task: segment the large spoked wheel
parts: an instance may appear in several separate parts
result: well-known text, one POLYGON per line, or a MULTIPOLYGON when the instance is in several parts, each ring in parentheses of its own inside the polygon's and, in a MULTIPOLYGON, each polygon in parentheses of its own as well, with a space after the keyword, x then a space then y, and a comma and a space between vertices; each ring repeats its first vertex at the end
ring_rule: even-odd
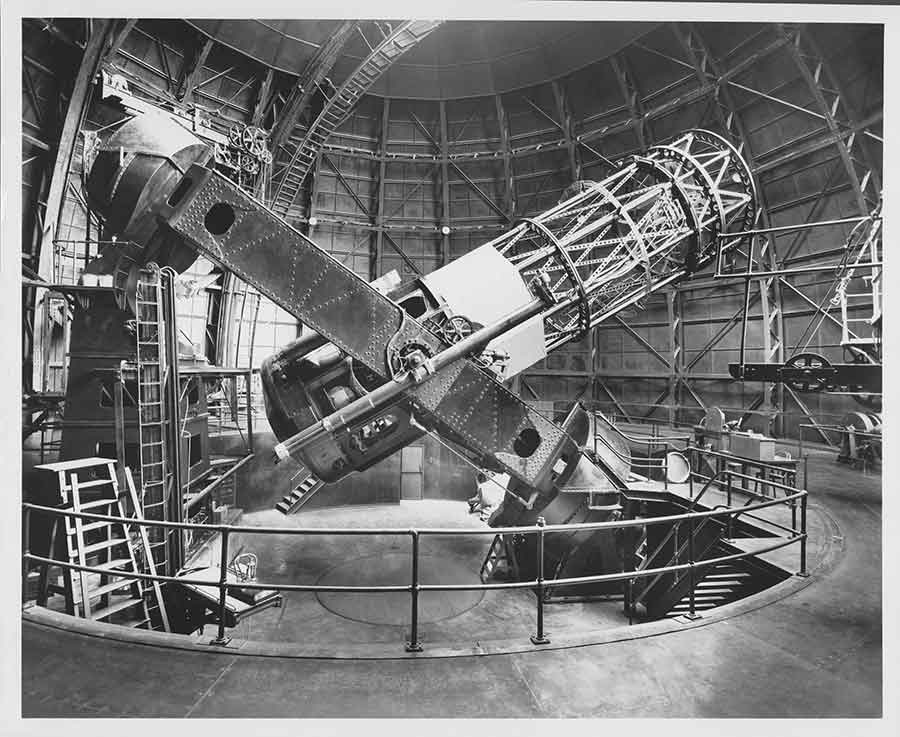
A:
POLYGON ((472 334, 474 330, 473 324, 465 317, 460 315, 456 315, 448 319, 444 324, 442 330, 442 334, 446 341, 451 344, 458 342, 472 334))
POLYGON ((792 378, 785 381, 787 385, 796 391, 803 392, 817 392, 825 390, 829 383, 828 377, 822 374, 820 370, 830 368, 831 364, 825 357, 814 353, 802 353, 791 357, 785 364, 785 368, 802 370, 804 373, 802 378, 792 378))

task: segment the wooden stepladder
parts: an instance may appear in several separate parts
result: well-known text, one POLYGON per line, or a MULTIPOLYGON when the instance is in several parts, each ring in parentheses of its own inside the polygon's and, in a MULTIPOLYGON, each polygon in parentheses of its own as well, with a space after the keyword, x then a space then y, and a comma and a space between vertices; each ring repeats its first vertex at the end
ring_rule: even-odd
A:
MULTIPOLYGON (((65 532, 65 559, 71 564, 101 569, 97 572, 72 569, 63 569, 63 587, 49 583, 49 565, 42 570, 39 587, 38 604, 45 605, 49 593, 64 593, 67 612, 74 616, 144 629, 152 629, 151 607, 159 610, 158 620, 167 632, 169 624, 157 581, 148 586, 140 579, 127 578, 123 574, 138 572, 129 529, 131 525, 124 512, 116 474, 115 461, 103 458, 86 458, 42 465, 35 468, 57 474, 62 509, 121 518, 115 521, 105 520, 100 521, 62 516, 56 517, 51 528, 50 555, 55 555, 60 529, 65 532)), ((145 531, 141 527, 138 536, 146 555, 149 551, 145 531)), ((126 469, 134 504, 137 500, 130 477, 130 472, 126 469)), ((140 507, 135 505, 136 515, 140 516, 140 507)))

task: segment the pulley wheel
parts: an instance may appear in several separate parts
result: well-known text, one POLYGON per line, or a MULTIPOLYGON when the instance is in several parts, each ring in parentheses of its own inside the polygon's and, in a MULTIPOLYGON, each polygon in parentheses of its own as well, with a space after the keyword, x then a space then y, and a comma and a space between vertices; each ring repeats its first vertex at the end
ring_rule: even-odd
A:
POLYGON ((814 353, 802 353, 791 357, 784 365, 785 368, 804 370, 804 376, 800 378, 794 378, 784 381, 787 385, 796 391, 803 392, 817 392, 825 390, 829 383, 829 377, 817 373, 821 369, 828 369, 831 365, 825 357, 814 353))
POLYGON ((450 345, 458 342, 472 334, 474 330, 472 323, 465 317, 461 315, 457 315, 448 319, 442 327, 442 334, 444 338, 450 345))

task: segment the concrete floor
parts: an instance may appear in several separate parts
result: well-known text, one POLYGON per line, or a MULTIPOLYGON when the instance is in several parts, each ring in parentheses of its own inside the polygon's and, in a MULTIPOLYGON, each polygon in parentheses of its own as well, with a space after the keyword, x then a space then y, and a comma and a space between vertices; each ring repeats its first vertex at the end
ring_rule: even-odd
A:
MULTIPOLYGON (((866 476, 834 463, 833 453, 816 453, 810 464, 811 505, 824 520, 822 534, 832 536, 831 544, 821 548, 810 579, 785 581, 780 592, 739 602, 695 622, 650 623, 626 629, 627 640, 612 636, 604 643, 566 647, 567 637, 558 635, 546 651, 523 644, 522 651, 440 658, 436 647, 418 657, 373 658, 287 657, 288 649, 250 647, 245 641, 236 641, 224 651, 149 632, 142 643, 113 640, 107 628, 96 625, 74 633, 43 610, 27 610, 23 616, 22 710, 24 716, 231 716, 254 717, 442 716, 449 717, 603 716, 664 717, 880 716, 882 711, 881 564, 881 485, 879 476, 866 476)), ((357 637, 364 628, 387 629, 403 625, 353 622, 318 605, 331 619, 348 622, 347 636, 357 637)), ((483 608, 484 600, 445 622, 460 620, 483 608)), ((310 621, 307 638, 316 639, 321 631, 310 621)), ((530 631, 532 619, 523 615, 523 631, 530 631)))
MULTIPOLYGON (((411 542, 409 536, 324 536, 255 535, 234 535, 234 549, 244 548, 259 555, 258 579, 265 582, 332 585, 408 585, 411 575, 411 542)), ((361 594, 285 592, 282 608, 266 610, 240 623, 231 633, 237 638, 270 642, 330 644, 336 651, 367 643, 394 643, 400 646, 409 638, 410 600, 408 593, 373 593, 361 594)), ((472 645, 479 640, 516 640, 526 644, 535 627, 536 607, 534 595, 528 590, 422 592, 419 604, 420 639, 429 643, 472 645)), ((245 526, 274 526, 358 528, 362 527, 419 528, 490 528, 475 515, 468 515, 465 501, 425 500, 389 505, 324 509, 287 517, 274 510, 245 514, 240 523, 245 526)), ((493 536, 487 535, 422 536, 420 546, 420 579, 423 583, 480 584, 479 571, 493 536)), ((625 625, 621 601, 598 601, 563 605, 549 604, 545 611, 547 627, 557 632, 575 633, 625 625)))

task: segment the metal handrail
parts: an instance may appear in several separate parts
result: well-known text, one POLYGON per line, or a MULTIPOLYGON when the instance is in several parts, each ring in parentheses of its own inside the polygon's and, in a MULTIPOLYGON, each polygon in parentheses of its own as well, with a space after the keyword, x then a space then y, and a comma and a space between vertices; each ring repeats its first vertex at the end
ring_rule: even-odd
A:
MULTIPOLYGON (((709 523, 709 520, 705 520, 696 529, 692 528, 687 540, 681 543, 674 552, 673 556, 673 560, 678 560, 686 549, 692 553, 694 536, 704 525, 709 523)), ((639 593, 636 598, 631 598, 630 605, 633 606, 643 600, 653 587, 664 575, 671 571, 663 570, 654 577, 652 581, 639 593)), ((675 524, 672 530, 665 538, 666 542, 678 528, 680 524, 675 524)), ((654 557, 662 549, 662 543, 654 552, 654 557)), ((648 570, 653 570, 648 568, 639 568, 635 570, 641 572, 648 570)), ((675 584, 679 582, 678 571, 676 570, 675 584)), ((647 560, 651 559, 649 555, 647 560)), ((689 557, 693 558, 693 554, 689 557)))
MULTIPOLYGON (((658 555, 665 545, 674 535, 678 527, 677 522, 668 533, 664 537, 654 550, 646 556, 645 561, 652 561, 658 555)), ((688 512, 692 511, 703 496, 714 480, 718 477, 719 473, 723 474, 727 472, 718 472, 715 476, 711 477, 706 483, 698 495, 692 499, 688 507, 688 512)))
POLYGON ((697 447, 692 445, 686 450, 695 452, 701 455, 713 456, 727 460, 745 463, 763 469, 782 472, 786 471, 791 471, 790 466, 791 463, 797 464, 801 459, 785 459, 784 463, 780 464, 774 464, 759 460, 746 458, 729 453, 697 447))
POLYGON ((595 418, 599 417, 614 432, 624 439, 636 443, 645 443, 658 445, 663 444, 668 445, 669 441, 688 441, 692 438, 689 434, 681 435, 670 435, 665 437, 650 435, 631 435, 623 431, 606 417, 604 413, 594 410, 592 414, 595 418))
MULTIPOLYGON (((323 527, 307 528, 298 528, 228 525, 208 525, 193 523, 127 518, 128 524, 177 529, 211 530, 217 532, 287 535, 405 535, 415 532, 427 535, 486 535, 535 533, 536 525, 489 528, 327 528, 323 527)), ((713 510, 632 520, 625 520, 547 525, 542 528, 547 533, 557 532, 614 529, 664 523, 727 514, 713 510)), ((35 511, 88 520, 121 522, 123 517, 85 512, 76 512, 72 510, 23 502, 21 508, 35 511)), ((799 499, 809 492, 798 490, 773 481, 765 483, 793 492, 791 496, 779 498, 761 497, 767 500, 741 509, 745 512, 785 503, 793 499, 799 499)), ((733 476, 757 480, 753 477, 733 472, 733 476)))
MULTIPOLYGON (((808 492, 769 482, 794 492, 789 496, 749 504, 737 510, 731 508, 649 518, 555 525, 545 525, 542 517, 534 525, 503 528, 407 528, 275 528, 201 524, 128 519, 129 524, 176 529, 210 530, 222 533, 220 578, 215 582, 185 577, 146 574, 121 571, 116 574, 124 578, 217 587, 220 593, 217 611, 218 634, 211 644, 226 645, 225 626, 226 595, 229 589, 355 593, 409 593, 411 597, 411 636, 405 647, 409 651, 420 651, 422 646, 418 639, 418 596, 421 591, 487 590, 502 589, 532 589, 536 592, 537 612, 537 632, 531 639, 536 645, 549 642, 543 630, 544 592, 559 585, 577 585, 639 578, 689 569, 692 576, 694 568, 752 556, 798 542, 800 547, 800 575, 806 575, 806 511, 808 492), (689 562, 636 571, 548 580, 544 580, 543 563, 544 538, 548 534, 572 531, 629 528, 688 521, 693 525, 693 520, 736 515, 800 499, 801 513, 800 531, 794 529, 792 538, 760 550, 735 554, 716 559, 694 561, 692 551, 689 562), (233 533, 295 535, 409 535, 412 540, 412 579, 409 585, 367 586, 333 586, 314 584, 229 583, 226 578, 229 536, 233 533), (527 581, 471 584, 420 584, 418 575, 419 540, 422 535, 492 535, 513 534, 538 535, 537 578, 527 581)), ((23 591, 26 586, 30 563, 58 566, 65 569, 108 574, 109 570, 76 564, 32 554, 29 545, 30 518, 33 511, 80 519, 102 521, 121 521, 121 517, 49 507, 25 502, 21 505, 24 511, 23 591)))

